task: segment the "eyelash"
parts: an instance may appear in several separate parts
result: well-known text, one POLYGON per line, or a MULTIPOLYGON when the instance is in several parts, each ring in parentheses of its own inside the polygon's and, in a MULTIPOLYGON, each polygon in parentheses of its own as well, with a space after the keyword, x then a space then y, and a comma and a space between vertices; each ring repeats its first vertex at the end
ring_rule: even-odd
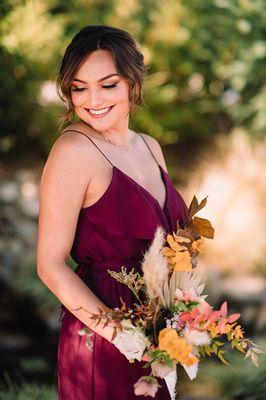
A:
MULTIPOLYGON (((117 84, 113 84, 111 85, 105 86, 101 86, 104 88, 109 89, 117 86, 117 84)), ((72 86, 71 90, 74 91, 82 91, 86 89, 84 88, 73 88, 72 86)))

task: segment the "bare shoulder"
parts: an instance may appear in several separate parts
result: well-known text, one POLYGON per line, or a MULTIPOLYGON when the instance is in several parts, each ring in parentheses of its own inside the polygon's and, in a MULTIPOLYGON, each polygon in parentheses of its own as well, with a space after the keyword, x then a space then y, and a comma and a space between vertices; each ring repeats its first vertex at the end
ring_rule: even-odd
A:
POLYGON ((44 166, 40 182, 40 203, 46 207, 52 203, 59 209, 60 207, 65 208, 70 207, 65 211, 70 212, 74 209, 77 214, 78 212, 88 185, 93 174, 93 167, 94 163, 93 152, 87 144, 88 139, 70 132, 56 138, 51 148, 44 166))
POLYGON ((95 156, 96 156, 94 147, 86 135, 73 131, 66 131, 61 132, 54 142, 50 150, 47 161, 51 162, 57 159, 58 163, 67 164, 72 164, 71 167, 76 168, 80 170, 84 167, 90 167, 88 171, 93 168, 95 156))
POLYGON ((146 134, 141 132, 142 137, 143 136, 150 148, 159 164, 163 167, 163 168, 167 173, 167 168, 163 152, 160 144, 157 139, 156 139, 150 135, 146 134))

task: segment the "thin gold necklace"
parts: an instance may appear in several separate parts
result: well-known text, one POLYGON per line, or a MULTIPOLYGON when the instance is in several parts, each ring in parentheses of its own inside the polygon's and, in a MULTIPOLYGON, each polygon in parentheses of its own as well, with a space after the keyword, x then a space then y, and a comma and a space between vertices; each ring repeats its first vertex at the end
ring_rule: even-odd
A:
MULTIPOLYGON (((119 147, 123 149, 123 150, 130 151, 132 150, 132 145, 128 144, 129 145, 121 145, 114 143, 107 138, 104 134, 98 131, 94 128, 93 128, 100 136, 104 138, 104 141, 110 142, 109 143, 119 147)), ((84 120, 83 122, 91 128, 92 128, 91 125, 87 124, 84 120)))
POLYGON ((111 141, 102 133, 98 131, 95 132, 99 133, 104 139, 104 140, 108 142, 109 143, 122 148, 123 150, 130 151, 132 150, 132 146, 131 144, 125 145, 120 145, 115 143, 111 141))
MULTIPOLYGON (((103 140, 114 145, 115 146, 121 147, 123 150, 130 151, 132 150, 132 145, 130 144, 123 146, 125 145, 113 143, 111 140, 102 133, 98 131, 94 128, 93 128, 98 134, 99 132, 99 135, 105 139, 103 140)), ((93 127, 87 123, 88 122, 82 121, 91 128, 93 127)), ((98 137, 97 139, 99 139, 98 137)))

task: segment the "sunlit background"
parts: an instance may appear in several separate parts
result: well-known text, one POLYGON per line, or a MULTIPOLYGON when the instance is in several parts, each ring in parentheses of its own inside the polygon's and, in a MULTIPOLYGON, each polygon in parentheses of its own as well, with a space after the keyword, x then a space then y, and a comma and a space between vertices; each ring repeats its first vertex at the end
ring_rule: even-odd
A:
MULTIPOLYGON (((58 131, 58 118, 65 111, 55 92, 55 81, 60 60, 68 43, 76 32, 85 25, 107 24, 127 30, 139 44, 149 67, 144 87, 145 104, 132 115, 129 128, 154 136, 161 144, 171 179, 189 206, 194 194, 200 201, 208 195, 207 206, 197 214, 210 220, 215 230, 214 240, 206 240, 206 249, 199 262, 199 268, 206 283, 205 291, 211 304, 217 309, 228 298, 229 313, 241 312, 240 321, 249 337, 266 348, 266 272, 265 265, 266 243, 265 236, 266 214, 266 144, 265 140, 266 112, 265 59, 266 52, 265 33, 266 8, 264 0, 142 0, 89 1, 85 0, 2 0, 0 6, 0 157, 0 280, 1 294, 0 323, 0 399, 56 399, 57 373, 57 345, 59 302, 38 278, 36 271, 36 249, 39 181, 43 166, 58 131)), ((192 381, 180 370, 180 400, 243 400, 264 400, 266 391, 266 360, 264 355, 260 356, 261 364, 259 370, 248 360, 243 361, 243 353, 226 355, 231 364, 225 367, 216 357, 202 361, 197 380, 192 381)), ((74 269, 75 264, 70 257, 69 262, 74 269)))

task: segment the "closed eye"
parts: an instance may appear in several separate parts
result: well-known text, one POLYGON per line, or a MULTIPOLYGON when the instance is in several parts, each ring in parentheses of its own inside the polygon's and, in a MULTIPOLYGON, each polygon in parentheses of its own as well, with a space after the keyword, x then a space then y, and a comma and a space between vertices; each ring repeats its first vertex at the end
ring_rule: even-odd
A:
MULTIPOLYGON (((85 90, 85 88, 71 87, 71 90, 74 91, 81 91, 85 90)), ((114 84, 110 85, 102 86, 102 88, 106 88, 107 89, 112 88, 117 86, 117 84, 114 84)))
POLYGON ((101 86, 104 88, 112 88, 117 86, 117 84, 110 84, 112 85, 101 86))
POLYGON ((86 89, 84 88, 78 88, 74 87, 76 88, 72 87, 71 86, 71 90, 74 91, 82 91, 86 89))

